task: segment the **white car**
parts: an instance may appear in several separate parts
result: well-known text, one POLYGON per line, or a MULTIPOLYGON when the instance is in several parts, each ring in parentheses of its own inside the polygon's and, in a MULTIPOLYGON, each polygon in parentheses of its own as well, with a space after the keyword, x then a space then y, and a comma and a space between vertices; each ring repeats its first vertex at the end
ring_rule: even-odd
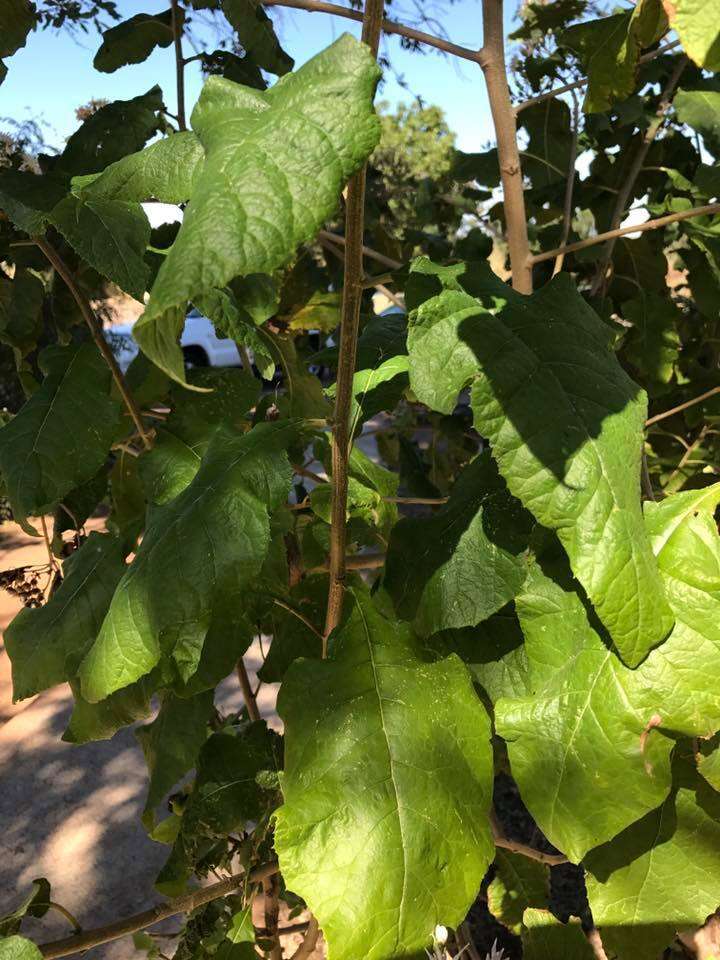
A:
MULTIPOLYGON (((193 309, 188 314, 180 342, 188 366, 216 366, 220 367, 243 366, 235 341, 229 339, 222 339, 217 336, 213 325, 209 319, 193 309)), ((138 343, 132 338, 132 324, 122 324, 106 329, 104 334, 114 353, 121 369, 124 373, 139 351, 138 343)))

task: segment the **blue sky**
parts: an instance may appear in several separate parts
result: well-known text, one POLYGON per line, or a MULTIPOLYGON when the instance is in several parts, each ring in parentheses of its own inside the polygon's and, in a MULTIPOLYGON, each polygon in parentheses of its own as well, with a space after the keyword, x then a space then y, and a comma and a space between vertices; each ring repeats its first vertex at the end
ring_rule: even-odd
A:
MULTIPOLYGON (((47 31, 30 35, 26 46, 7 61, 8 75, 0 90, 0 116, 21 120, 32 117, 46 122, 45 140, 58 148, 76 127, 75 108, 91 98, 125 99, 140 94, 157 82, 163 89, 168 109, 175 111, 174 57, 171 48, 158 50, 143 64, 126 66, 113 74, 100 74, 92 68, 92 60, 101 40, 96 33, 74 37, 47 31)), ((384 37, 383 47, 398 73, 404 76, 410 90, 403 89, 390 74, 378 96, 393 103, 411 100, 414 94, 442 106, 463 150, 479 150, 493 137, 483 78, 477 65, 431 52, 421 56, 401 49, 398 37, 384 37)), ((358 34, 360 25, 327 15, 273 7, 271 13, 284 46, 299 66, 346 30, 358 34)), ((478 48, 482 39, 480 0, 459 0, 442 15, 447 37, 462 45, 478 48)), ((168 8, 167 0, 120 0, 117 6, 124 18, 142 12, 159 12, 168 8)), ((202 81, 197 63, 188 65, 186 101, 189 109, 197 97, 202 81)), ((516 6, 511 0, 505 5, 511 12, 516 6)), ((511 23, 513 13, 507 12, 507 23, 511 23)))

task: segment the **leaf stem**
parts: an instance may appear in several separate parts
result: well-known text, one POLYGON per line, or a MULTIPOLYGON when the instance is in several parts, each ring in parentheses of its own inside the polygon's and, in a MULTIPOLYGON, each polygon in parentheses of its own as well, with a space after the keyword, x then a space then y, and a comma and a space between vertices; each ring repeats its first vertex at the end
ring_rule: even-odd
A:
POLYGON ((549 865, 557 865, 569 862, 563 854, 547 854, 521 842, 512 840, 505 836, 494 809, 490 811, 489 818, 495 846, 505 849, 541 863, 549 865))
POLYGON ((37 236, 32 240, 46 257, 67 286, 81 313, 101 354, 108 365, 115 383, 146 450, 151 449, 151 443, 143 423, 140 411, 128 388, 114 355, 102 332, 100 324, 88 300, 80 288, 70 270, 52 244, 46 238, 37 236))
POLYGON ((517 141, 515 113, 511 103, 507 77, 504 46, 503 0, 483 0, 483 56, 479 62, 484 73, 497 144, 498 157, 503 189, 503 200, 513 288, 524 294, 532 293, 532 264, 529 258, 529 246, 521 164, 517 141))
POLYGON ((200 906, 233 893, 244 884, 259 882, 278 871, 278 863, 269 863, 254 870, 248 875, 243 872, 219 882, 183 895, 127 918, 70 937, 40 945, 40 952, 48 960, 84 952, 93 947, 119 939, 173 916, 190 912, 200 906))
POLYGON ((182 29, 179 19, 178 0, 171 0, 171 25, 173 36, 176 70, 177 110, 177 120, 179 129, 183 131, 187 130, 185 107, 185 96, 184 75, 185 61, 182 50, 182 29))
MULTIPOLYGON (((345 263, 335 407, 333 419, 331 517, 328 597, 322 657, 327 657, 327 638, 339 623, 342 613, 346 568, 345 559, 347 538, 346 517, 349 460, 351 444, 350 414, 353 396, 352 389, 356 357, 360 309, 363 293, 363 247, 366 164, 349 180, 346 197, 345 263)), ((369 46, 373 56, 377 56, 383 16, 384 0, 366 0, 363 18, 362 41, 369 46)))
POLYGON ((82 926, 74 915, 62 905, 54 901, 49 901, 47 906, 51 909, 59 913, 66 919, 73 929, 74 934, 80 934, 82 931, 82 926))
POLYGON ((720 213, 720 203, 713 203, 673 213, 643 223, 630 225, 605 232, 589 238, 566 245, 564 247, 542 252, 529 257, 529 263, 533 265, 556 257, 561 253, 565 254, 587 248, 617 237, 636 232, 644 232, 661 228, 672 223, 695 217, 720 213))
MULTIPOLYGON (((363 255, 380 263, 393 270, 400 269, 403 265, 402 263, 381 253, 366 245, 362 245, 362 251, 363 255)), ((322 245, 323 241, 327 243, 338 244, 344 247, 346 246, 346 239, 343 235, 321 229, 318 234, 318 239, 322 245)))
POLYGON ((311 621, 307 617, 294 607, 279 598, 273 597, 273 603, 290 613, 294 616, 316 636, 321 639, 323 639, 323 633, 313 625, 311 621))
MULTIPOLYGON (((435 48, 459 58, 479 63, 480 51, 473 50, 454 43, 445 39, 418 30, 409 26, 385 19, 382 19, 381 31, 388 34, 395 34, 435 48)), ((359 22, 363 22, 363 14, 359 11, 320 0, 261 0, 264 6, 278 5, 313 12, 322 12, 359 22)))
POLYGON ((261 717, 249 678, 243 657, 240 657, 236 665, 237 674, 247 711, 249 717, 251 721, 260 721, 261 717))
POLYGON ((716 386, 700 395, 652 417, 646 420, 645 425, 646 428, 669 417, 720 393, 720 386, 716 386))
POLYGON ((568 170, 564 202, 563 229, 560 246, 560 252, 557 256, 553 268, 553 277, 562 270, 565 256, 563 249, 567 244, 572 223, 574 185, 575 181, 575 167, 577 158, 579 134, 579 117, 580 107, 578 99, 573 90, 572 95, 573 106, 572 113, 573 128, 571 149, 568 164, 568 170))

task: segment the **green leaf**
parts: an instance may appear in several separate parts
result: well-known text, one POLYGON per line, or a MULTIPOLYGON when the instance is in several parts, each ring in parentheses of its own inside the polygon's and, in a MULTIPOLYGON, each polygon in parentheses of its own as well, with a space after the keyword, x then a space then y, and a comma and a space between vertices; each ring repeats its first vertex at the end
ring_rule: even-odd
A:
MULTIPOLYGON (((353 376, 352 393, 353 397, 350 416, 353 434, 365 422, 382 411, 392 412, 399 402, 409 383, 408 371, 409 363, 407 355, 399 354, 385 360, 374 368, 358 370, 353 376)), ((332 384, 326 391, 327 396, 334 397, 336 393, 336 384, 332 384)))
POLYGON ((527 132, 529 139, 527 146, 522 152, 522 173, 530 177, 534 189, 566 180, 571 157, 573 137, 570 126, 570 111, 567 104, 556 98, 547 99, 520 112, 518 122, 527 132))
POLYGON ((157 141, 139 151, 124 157, 106 167, 101 174, 88 177, 74 178, 73 190, 82 200, 121 200, 127 202, 139 202, 153 199, 157 201, 176 204, 186 202, 191 194, 204 160, 204 151, 196 135, 190 131, 181 131, 157 141))
POLYGON ((461 473, 454 486, 448 503, 428 519, 404 518, 394 527, 388 548, 384 584, 394 602, 397 613, 403 619, 412 620, 419 635, 427 636, 442 630, 474 626, 504 607, 520 590, 526 577, 528 540, 532 526, 532 518, 508 492, 489 453, 485 451, 461 473))
POLYGON ((96 173, 125 156, 141 149, 145 144, 161 127, 159 113, 163 108, 162 92, 157 85, 146 93, 126 101, 118 100, 103 106, 90 116, 68 140, 65 148, 53 170, 67 176, 96 173))
POLYGON ((302 307, 290 315, 288 329, 295 331, 301 331, 318 330, 329 333, 339 326, 342 300, 342 292, 336 292, 316 291, 302 307))
POLYGON ((110 372, 94 344, 87 343, 80 345, 47 347, 40 355, 39 364, 46 376, 41 385, 13 419, 0 430, 0 465, 15 517, 21 522, 29 516, 37 516, 51 511, 69 492, 92 478, 106 459, 118 423, 119 407, 109 396, 110 372))
POLYGON ((702 753, 698 760, 698 770, 701 775, 717 792, 720 792, 720 749, 715 741, 710 749, 702 753))
POLYGON ((178 387, 171 391, 170 403, 173 409, 165 424, 158 432, 152 450, 139 459, 139 469, 141 478, 149 499, 158 504, 167 503, 184 490, 197 474, 202 459, 212 438, 220 426, 224 424, 236 430, 242 428, 244 419, 258 398, 261 385, 256 378, 240 369, 197 369, 190 375, 190 382, 211 392, 191 393, 178 387))
POLYGON ((75 195, 69 195, 51 211, 49 219, 81 257, 100 273, 136 299, 142 301, 146 289, 150 271, 143 258, 150 238, 150 225, 140 204, 105 199, 80 200, 75 195))
POLYGON ((347 35, 264 93, 213 76, 207 81, 192 115, 192 124, 206 152, 206 160, 196 182, 188 210, 176 240, 160 269, 146 310, 133 330, 142 349, 175 379, 184 380, 182 353, 174 342, 179 329, 175 312, 208 290, 223 288, 234 276, 271 272, 284 263, 299 245, 312 239, 325 220, 335 211, 342 186, 368 156, 379 138, 379 123, 372 109, 372 99, 380 71, 367 48, 347 35), (226 203, 229 194, 235 198, 231 207, 226 203))
POLYGON ((149 716, 152 710, 151 702, 159 683, 159 676, 154 672, 142 678, 138 681, 114 693, 99 703, 91 703, 82 697, 78 681, 72 680, 70 684, 74 697, 74 708, 67 728, 63 734, 62 740, 69 743, 80 744, 102 740, 110 739, 121 729, 149 716))
POLYGON ((679 89, 676 94, 673 103, 678 120, 682 123, 691 127, 705 138, 714 150, 720 141, 720 92, 712 90, 685 90, 679 89))
POLYGON ((547 910, 530 908, 524 911, 522 932, 523 960, 559 960, 592 960, 594 953, 586 938, 578 921, 572 921, 566 924, 561 923, 547 910))
MULTIPOLYGON (((580 596, 546 576, 539 567, 532 567, 524 590, 515 601, 524 636, 530 668, 530 690, 521 698, 499 700, 495 706, 496 730, 506 740, 511 767, 524 801, 545 836, 573 862, 580 862, 587 850, 607 840, 662 802, 671 786, 669 754, 673 743, 657 730, 643 736, 654 712, 641 667, 636 671, 626 669, 593 628, 580 596), (616 788, 621 778, 623 790, 616 788)), ((556 581, 562 577, 561 568, 552 570, 556 581)), ((654 700, 661 700, 660 691, 655 691, 654 700)))
POLYGON ((195 764, 198 754, 208 735, 208 723, 213 707, 213 691, 207 691, 189 698, 180 698, 168 692, 163 696, 158 714, 152 723, 137 730, 136 735, 141 745, 150 774, 150 780, 143 815, 143 822, 149 831, 155 826, 155 810, 169 792, 195 764))
POLYGON ((300 657, 320 658, 322 649, 321 635, 324 622, 328 588, 327 576, 308 576, 290 592, 287 602, 315 627, 315 632, 295 615, 283 607, 273 604, 270 615, 270 626, 272 634, 272 643, 265 659, 257 675, 265 683, 281 682, 291 664, 300 657))
POLYGON ((0 58, 10 56, 25 45, 27 36, 36 24, 36 13, 34 4, 25 0, 0 0, 0 58))
POLYGON ((0 207, 19 229, 30 235, 44 234, 51 211, 66 193, 65 182, 50 175, 38 175, 25 171, 7 169, 0 171, 0 207))
POLYGON ((43 917, 48 911, 50 904, 51 885, 47 879, 43 877, 32 880, 32 891, 19 906, 12 913, 0 918, 0 946, 2 943, 2 939, 16 933, 20 930, 22 919, 26 916, 37 918, 43 917))
POLYGON ((432 664, 423 661, 408 627, 384 619, 365 591, 353 592, 345 599, 351 608, 345 624, 334 636, 329 660, 296 662, 288 672, 280 692, 279 711, 285 723, 286 761, 282 784, 285 804, 276 814, 275 843, 286 884, 304 899, 317 918, 335 960, 362 956, 370 960, 412 955, 430 943, 436 923, 456 926, 463 918, 495 853, 486 818, 493 788, 489 722, 462 664, 455 658, 432 664), (347 911, 346 890, 353 890, 353 911, 347 911))
POLYGON ((93 531, 81 547, 68 558, 63 567, 63 581, 44 606, 36 609, 23 608, 5 631, 6 648, 12 663, 14 701, 21 700, 71 678, 74 673, 68 659, 78 655, 82 656, 95 639, 117 584, 126 569, 124 555, 120 543, 116 538, 93 531))
POLYGON ((664 5, 670 19, 670 26, 677 34, 687 55, 699 66, 709 71, 720 72, 720 25, 718 21, 716 8, 705 0, 673 0, 664 5))
POLYGON ((720 797, 695 772, 683 767, 678 775, 678 787, 660 807, 626 830, 612 842, 596 849, 586 858, 588 898, 595 922, 600 929, 605 947, 623 957, 656 957, 673 939, 678 928, 700 926, 720 901, 720 797))
POLYGON ((487 898, 488 908, 495 918, 514 933, 520 934, 523 924, 523 914, 527 907, 546 909, 549 898, 549 874, 547 866, 520 855, 502 850, 498 850, 495 859, 495 875, 487 890, 487 898))
POLYGON ((577 24, 561 32, 561 42, 577 53, 588 78, 588 89, 583 108, 588 114, 607 111, 614 101, 626 99, 635 89, 639 56, 642 50, 656 42, 667 31, 667 18, 660 0, 639 0, 633 9, 612 16, 577 24))
MULTIPOLYGON (((102 44, 95 56, 93 63, 95 69, 102 72, 110 73, 125 65, 141 63, 147 59, 157 47, 165 48, 173 44, 172 9, 156 14, 140 13, 104 31, 102 44)), ((177 7, 178 29, 182 29, 184 14, 183 7, 177 7)))
POLYGON ((41 960, 42 954, 36 945, 31 941, 21 936, 14 935, 6 938, 0 938, 0 960, 41 960))
POLYGON ((626 358, 652 383, 667 383, 671 380, 680 349, 680 339, 677 327, 681 316, 673 301, 650 291, 622 305, 622 314, 625 319, 633 324, 626 341, 624 351, 626 358))
POLYGON ((263 378, 270 379, 275 371, 275 358, 266 334, 256 328, 275 312, 276 297, 266 282, 269 278, 259 275, 252 275, 233 284, 233 289, 212 290, 194 298, 194 305, 203 315, 211 319, 219 336, 226 337, 251 350, 255 364, 263 378), (236 295, 236 289, 241 296, 236 295))
POLYGON ((261 68, 277 75, 284 75, 293 69, 294 61, 282 48, 275 33, 272 21, 257 0, 222 0, 222 10, 235 31, 247 56, 261 68))
POLYGON ((186 489, 170 503, 152 510, 147 528, 134 560, 119 584, 97 640, 79 668, 84 698, 96 702, 147 674, 165 655, 184 680, 195 672, 214 608, 259 573, 270 542, 269 512, 286 499, 292 473, 284 450, 297 433, 293 423, 262 423, 242 437, 223 427, 216 431, 197 475, 186 489))
POLYGON ((17 269, 13 281, 0 278, 0 341, 14 348, 18 357, 22 358, 28 355, 35 347, 42 330, 42 309, 44 298, 44 287, 41 281, 29 271, 17 269))
POLYGON ((645 394, 626 376, 609 346, 607 328, 583 300, 568 275, 562 273, 530 297, 521 297, 495 277, 487 264, 441 268, 421 258, 412 269, 445 290, 425 302, 411 315, 408 339, 412 388, 419 400, 440 412, 451 413, 460 390, 471 382, 471 402, 476 428, 491 441, 493 454, 509 489, 542 524, 556 530, 574 570, 626 663, 635 666, 668 634, 673 622, 643 523, 640 505, 640 461, 647 407, 645 394))

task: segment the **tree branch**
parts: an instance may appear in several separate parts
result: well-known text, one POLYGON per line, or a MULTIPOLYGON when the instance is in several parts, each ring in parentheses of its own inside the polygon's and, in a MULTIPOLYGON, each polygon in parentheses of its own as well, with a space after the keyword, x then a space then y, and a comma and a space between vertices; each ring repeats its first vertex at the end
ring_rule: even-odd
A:
MULTIPOLYGON (((403 264, 367 246, 363 245, 362 250, 363 255, 379 262, 393 270, 401 269, 403 264)), ((321 243, 325 240, 331 244, 338 244, 344 247, 346 246, 346 237, 323 229, 318 234, 318 239, 321 243)))
MULTIPOLYGON (((389 34, 396 34, 432 47, 459 58, 476 62, 480 61, 481 52, 473 50, 451 42, 444 39, 383 18, 381 28, 382 32, 389 34)), ((313 12, 322 12, 359 22, 363 22, 363 14, 358 11, 322 0, 261 0, 264 6, 278 5, 313 12)))
POLYGON ((670 417, 715 395, 720 393, 720 386, 716 386, 700 395, 652 417, 646 420, 645 425, 646 428, 660 421, 670 417))
POLYGON ((563 854, 548 854, 520 842, 509 839, 505 836, 494 809, 490 810, 489 818, 495 846, 524 856, 535 861, 549 865, 557 865, 569 862, 563 854))
POLYGON ((507 79, 504 47, 503 0, 483 0, 483 56, 479 62, 484 72, 492 117, 496 135, 498 157, 503 189, 503 200, 513 288, 527 295, 532 292, 532 279, 520 157, 517 142, 515 113, 511 103, 507 79))
POLYGON ((279 883, 278 878, 276 874, 263 879, 262 885, 264 901, 263 906, 269 948, 265 954, 268 960, 283 960, 282 948, 280 944, 278 928, 279 908, 279 883))
POLYGON ((311 917, 305 937, 303 941, 297 949, 292 955, 291 960, 305 960, 311 955, 315 948, 319 935, 319 929, 317 921, 314 917, 311 917))
POLYGON ((630 233, 644 232, 661 228, 675 222, 699 216, 720 213, 720 203, 714 203, 674 213, 640 224, 630 225, 605 232, 589 238, 566 245, 561 248, 543 252, 529 257, 529 263, 533 265, 556 257, 561 253, 565 254, 583 249, 630 233))
POLYGON ((151 443, 142 420, 141 414, 130 392, 112 351, 104 336, 99 322, 89 302, 77 283, 70 270, 57 251, 47 239, 38 236, 32 240, 42 252, 65 283, 74 299, 88 327, 99 350, 109 367, 114 381, 145 448, 149 451, 151 443))
MULTIPOLYGON (((628 202, 651 146, 664 123, 679 79, 688 62, 687 57, 683 55, 679 59, 662 93, 655 117, 643 134, 627 175, 623 182, 617 195, 610 223, 610 230, 617 229, 625 215, 628 202)), ((594 297, 604 284, 608 268, 617 238, 610 238, 598 263, 590 294, 594 297)))
POLYGON ((564 202, 563 229, 560 246, 561 251, 556 258, 553 270, 553 277, 562 270, 565 255, 561 248, 567 245, 572 222, 574 185, 575 181, 575 168, 577 157, 579 133, 579 102, 574 90, 572 94, 573 106, 572 112, 573 132, 571 148, 568 165, 568 170, 564 202))
POLYGON ((182 28, 179 22, 178 0, 171 0, 171 25, 174 46, 176 67, 177 111, 177 120, 179 128, 182 132, 187 129, 186 123, 185 104, 184 75, 185 61, 182 50, 182 28))
POLYGON ((233 894, 244 884, 260 882, 277 872, 278 866, 275 862, 255 869, 249 875, 245 873, 237 874, 227 879, 173 899, 130 917, 70 937, 40 945, 39 950, 47 960, 72 955, 102 944, 116 940, 181 913, 187 913, 213 900, 233 894))
MULTIPOLYGON (((542 102, 586 85, 588 82, 588 78, 582 78, 578 80, 553 89, 543 94, 530 98, 515 105, 514 110, 516 115, 525 109, 542 102)), ((663 46, 640 57, 638 61, 641 65, 671 50, 680 44, 680 40, 675 40, 663 46)))
MULTIPOLYGON (((327 638, 340 621, 343 605, 346 568, 345 559, 347 538, 346 519, 348 484, 348 468, 351 443, 350 413, 353 396, 352 389, 355 366, 360 310, 363 293, 363 247, 366 164, 349 181, 346 197, 345 263, 335 406, 332 434, 332 472, 329 585, 323 648, 323 656, 327 656, 327 638)), ((362 39, 371 49, 373 56, 377 56, 382 25, 384 0, 366 0, 363 22, 362 39)))

